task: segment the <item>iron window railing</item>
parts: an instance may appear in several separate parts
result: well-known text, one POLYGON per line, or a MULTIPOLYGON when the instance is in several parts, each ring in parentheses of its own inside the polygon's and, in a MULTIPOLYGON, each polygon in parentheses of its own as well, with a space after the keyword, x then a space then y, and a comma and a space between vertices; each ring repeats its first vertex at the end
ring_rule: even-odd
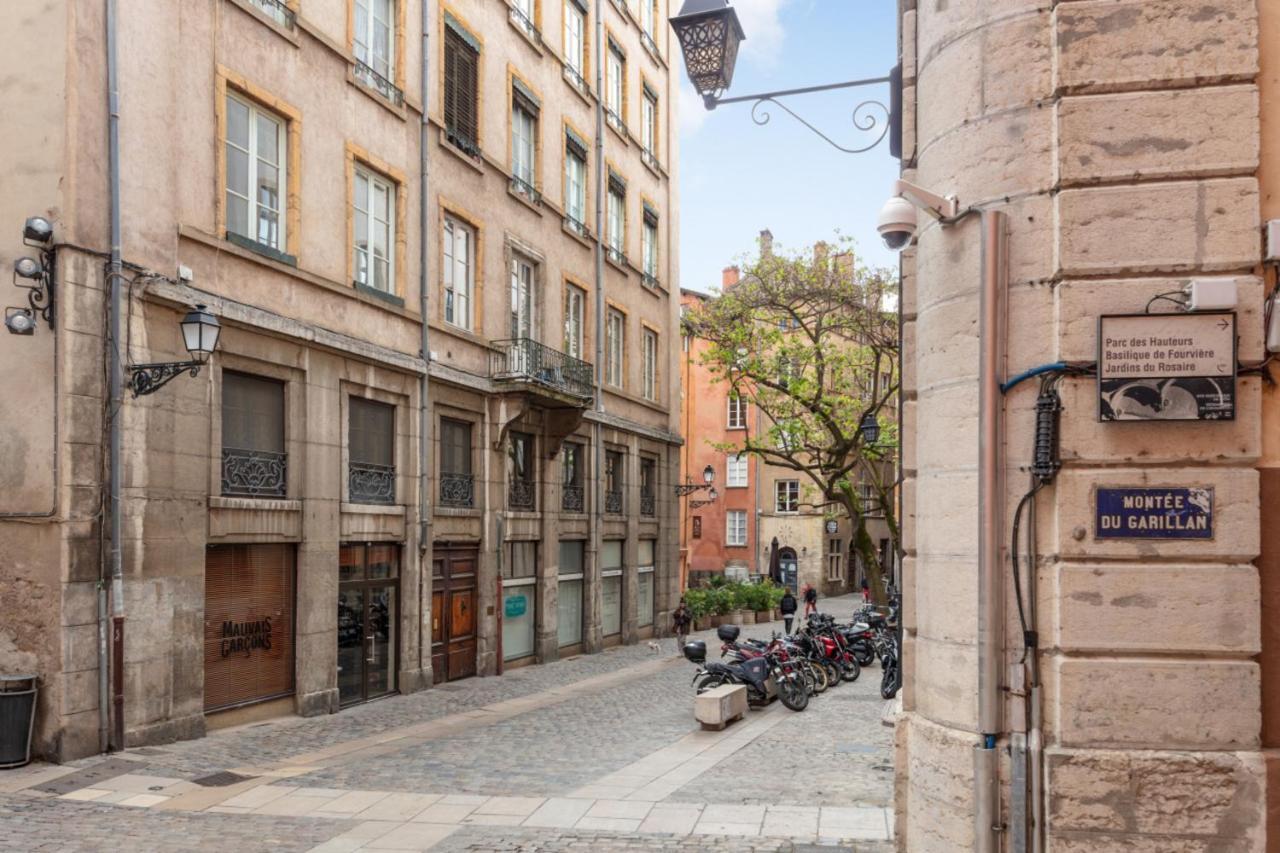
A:
POLYGON ((542 201, 542 196, 535 186, 520 178, 513 175, 510 180, 510 186, 511 190, 535 204, 540 206, 542 201))
POLYGON ((473 508, 475 503, 474 474, 440 473, 439 478, 439 501, 442 506, 457 508, 473 508))
POLYGON ((607 249, 607 255, 610 261, 617 265, 625 268, 629 265, 629 261, 625 253, 620 249, 609 246, 607 249))
POLYGON ((377 72, 370 66, 358 59, 353 59, 354 65, 353 76, 359 81, 375 91, 387 100, 397 106, 403 105, 403 92, 392 82, 377 72))
POLYGON ((656 170, 661 170, 661 165, 656 156, 650 149, 642 149, 641 155, 643 163, 656 170))
POLYGON ((609 514, 621 514, 623 511, 623 493, 619 490, 610 490, 605 492, 605 512, 609 514))
POLYGON ((570 65, 565 64, 563 73, 566 80, 577 89, 585 94, 589 92, 589 86, 587 82, 579 72, 570 65))
POLYGON ((528 338, 517 338, 493 341, 494 350, 491 354, 491 378, 532 382, 586 400, 592 399, 594 375, 592 365, 528 338))
POLYGON ((257 8, 274 21, 281 26, 291 30, 296 27, 296 13, 282 0, 249 0, 249 4, 257 8))
POLYGON ((656 516, 656 495, 653 493, 648 493, 642 492, 640 496, 640 509, 641 515, 651 517, 656 516))
POLYGON ((471 138, 455 128, 448 128, 446 131, 446 137, 449 143, 471 157, 477 159, 481 157, 481 149, 477 141, 471 138))
POLYGON ((567 484, 563 486, 562 497, 562 510, 566 512, 581 513, 585 511, 585 488, 580 485, 569 485, 567 484))
POLYGON ((659 56, 659 50, 656 43, 650 34, 642 29, 640 33, 641 42, 643 47, 655 56, 659 56))
POLYGON ((516 478, 509 480, 508 499, 508 505, 512 509, 532 511, 536 509, 536 490, 534 481, 516 478))
POLYGON ((287 454, 283 453, 223 447, 222 455, 221 493, 230 496, 285 498, 287 488, 287 454))
POLYGON ((348 488, 350 502, 360 504, 375 504, 390 505, 395 503, 395 466, 386 466, 367 463, 349 462, 348 488))
POLYGON ((586 224, 578 220, 570 215, 566 214, 564 218, 564 226, 581 237, 590 238, 590 233, 586 224))
POLYGON ((620 115, 610 107, 606 106, 604 110, 607 122, 611 126, 626 137, 628 133, 625 123, 620 115))
POLYGON ((644 273, 642 280, 644 285, 653 289, 659 288, 660 283, 657 277, 648 273, 644 273))
POLYGON ((510 6, 510 20, 514 24, 533 40, 537 44, 542 45, 542 36, 540 31, 532 21, 518 7, 510 6))

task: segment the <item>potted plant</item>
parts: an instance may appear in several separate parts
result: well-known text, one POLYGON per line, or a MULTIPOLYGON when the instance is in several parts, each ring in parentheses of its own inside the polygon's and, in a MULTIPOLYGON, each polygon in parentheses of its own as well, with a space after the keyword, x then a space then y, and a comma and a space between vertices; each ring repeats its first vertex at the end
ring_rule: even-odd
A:
POLYGON ((754 610, 756 624, 772 622, 771 605, 771 593, 772 581, 766 580, 752 587, 752 603, 754 610))
POLYGON ((709 601, 713 614, 712 626, 717 627, 724 624, 733 624, 731 615, 733 608, 733 599, 731 591, 723 586, 710 590, 709 601))
POLYGON ((770 611, 771 621, 775 621, 780 618, 779 609, 783 597, 786 592, 782 586, 774 585, 769 587, 769 596, 768 598, 770 611))
POLYGON ((708 627, 708 615, 707 594, 705 590, 697 589, 688 589, 683 596, 692 620, 694 630, 702 630, 708 627))

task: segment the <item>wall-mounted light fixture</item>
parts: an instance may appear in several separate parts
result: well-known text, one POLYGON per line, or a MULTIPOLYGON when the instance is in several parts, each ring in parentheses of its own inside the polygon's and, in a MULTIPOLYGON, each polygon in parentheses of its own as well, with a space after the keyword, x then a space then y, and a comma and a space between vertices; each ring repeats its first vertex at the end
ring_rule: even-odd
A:
POLYGON ((715 471, 713 466, 709 464, 703 469, 703 484, 696 484, 692 482, 686 477, 686 483, 674 486, 676 497, 685 497, 698 491, 709 489, 714 497, 714 490, 712 486, 715 476, 715 471))
POLYGON ((40 250, 39 258, 24 256, 15 260, 13 268, 13 285, 28 291, 28 306, 9 306, 5 308, 5 325, 10 334, 25 335, 34 335, 37 315, 43 318, 52 329, 54 325, 54 270, 55 254, 52 244, 53 226, 46 218, 34 216, 26 220, 23 231, 23 244, 40 250))
POLYGON ((190 361, 128 365, 129 378, 127 384, 134 397, 151 394, 185 371, 194 377, 215 351, 218 341, 221 327, 217 317, 208 312, 205 305, 199 304, 183 318, 180 324, 185 347, 192 357, 190 361))

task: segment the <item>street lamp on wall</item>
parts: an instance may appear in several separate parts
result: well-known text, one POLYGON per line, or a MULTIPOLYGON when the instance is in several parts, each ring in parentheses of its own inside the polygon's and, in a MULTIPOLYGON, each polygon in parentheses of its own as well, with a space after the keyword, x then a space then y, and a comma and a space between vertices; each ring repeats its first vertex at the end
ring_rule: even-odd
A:
POLYGON ((703 469, 703 484, 699 485, 692 482, 686 477, 686 483, 674 486, 676 497, 685 497, 698 491, 705 490, 710 490, 711 501, 715 499, 716 493, 713 485, 715 474, 715 470, 713 466, 709 464, 703 469))
POLYGON ((875 446, 878 442, 880 437, 881 431, 877 418, 874 412, 867 412, 862 418, 860 422, 859 429, 860 436, 864 445, 870 448, 875 446))
POLYGON ((208 311, 205 305, 199 304, 180 321, 184 345, 191 356, 190 361, 128 365, 129 378, 127 384, 134 398, 153 393, 179 375, 186 372, 195 377, 202 366, 206 364, 216 348, 221 328, 217 317, 208 311))
POLYGON ((33 335, 37 324, 37 316, 42 317, 53 329, 54 321, 53 302, 55 253, 52 244, 53 226, 45 217, 34 216, 25 220, 23 232, 23 244, 40 250, 40 259, 24 256, 16 259, 13 268, 13 285, 28 290, 28 306, 9 306, 5 308, 5 326, 10 333, 24 336, 33 335))
POLYGON ((717 500, 718 496, 717 490, 712 486, 708 491, 708 498, 704 500, 691 500, 689 505, 691 509, 697 509, 713 503, 717 500))

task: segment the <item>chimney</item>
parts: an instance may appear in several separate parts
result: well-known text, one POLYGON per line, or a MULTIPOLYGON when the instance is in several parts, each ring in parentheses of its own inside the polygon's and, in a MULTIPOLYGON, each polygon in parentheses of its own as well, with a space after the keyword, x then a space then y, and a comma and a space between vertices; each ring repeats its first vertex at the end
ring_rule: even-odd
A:
POLYGON ((773 254, 773 236, 770 230, 765 229, 760 232, 759 238, 760 248, 760 254, 761 258, 770 258, 773 254))
POLYGON ((732 287, 738 283, 740 279, 740 269, 736 266, 728 266, 723 269, 722 274, 722 290, 726 290, 732 287))

